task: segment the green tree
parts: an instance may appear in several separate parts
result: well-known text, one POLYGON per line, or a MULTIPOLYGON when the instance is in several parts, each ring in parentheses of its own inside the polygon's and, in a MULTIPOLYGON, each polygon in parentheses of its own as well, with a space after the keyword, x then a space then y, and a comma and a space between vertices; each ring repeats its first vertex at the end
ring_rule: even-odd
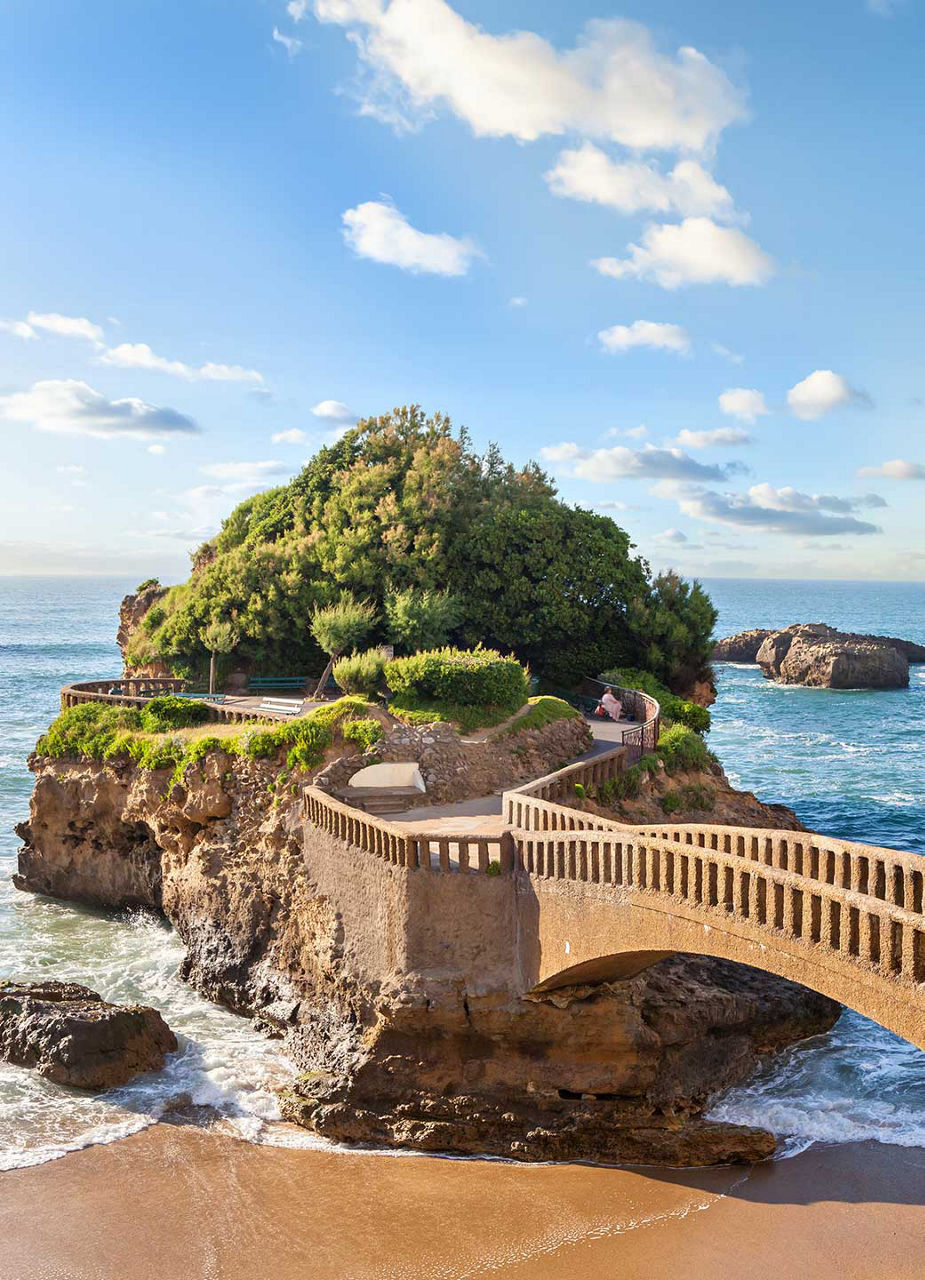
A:
POLYGON ((210 656, 209 679, 209 694, 214 693, 216 658, 217 654, 228 654, 234 650, 238 641, 237 633, 233 625, 228 622, 213 620, 200 632, 200 639, 210 656))
POLYGON ((332 605, 314 608, 310 624, 313 637, 323 651, 328 654, 328 661, 315 689, 315 698, 320 698, 336 661, 346 651, 356 649, 369 634, 377 620, 377 610, 372 603, 355 600, 348 592, 342 592, 339 600, 332 605))
POLYGON ((689 583, 672 570, 658 575, 644 594, 636 599, 632 611, 632 620, 641 654, 641 665, 661 679, 675 693, 688 692, 696 681, 711 680, 711 657, 714 644, 713 633, 718 614, 709 597, 698 582, 689 583))
POLYGON ((401 591, 390 591, 385 597, 385 611, 389 641, 409 654, 426 649, 436 649, 446 644, 453 629, 462 616, 458 598, 445 591, 441 592, 408 588, 401 591))

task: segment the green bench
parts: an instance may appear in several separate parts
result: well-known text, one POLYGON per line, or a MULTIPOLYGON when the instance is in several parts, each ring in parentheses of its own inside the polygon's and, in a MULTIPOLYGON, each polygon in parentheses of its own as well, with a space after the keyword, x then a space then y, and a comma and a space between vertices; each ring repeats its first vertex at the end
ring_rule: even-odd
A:
POLYGON ((262 690, 293 689, 304 690, 310 678, 306 676, 292 676, 288 677, 253 677, 249 679, 248 685, 250 690, 262 690))

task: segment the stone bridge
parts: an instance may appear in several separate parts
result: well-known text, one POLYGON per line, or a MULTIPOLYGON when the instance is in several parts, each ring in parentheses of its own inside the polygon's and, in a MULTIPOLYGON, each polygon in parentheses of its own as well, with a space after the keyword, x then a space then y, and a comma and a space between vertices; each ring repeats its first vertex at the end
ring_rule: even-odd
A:
POLYGON ((388 974, 454 978, 476 993, 503 990, 514 997, 553 987, 626 978, 676 951, 718 957, 766 970, 834 998, 925 1050, 925 858, 808 833, 695 824, 624 825, 581 811, 576 784, 591 796, 626 767, 627 752, 619 747, 504 794, 501 835, 426 833, 369 816, 310 786, 304 794, 305 858, 314 879, 338 906, 351 963, 363 976, 381 982, 388 974))

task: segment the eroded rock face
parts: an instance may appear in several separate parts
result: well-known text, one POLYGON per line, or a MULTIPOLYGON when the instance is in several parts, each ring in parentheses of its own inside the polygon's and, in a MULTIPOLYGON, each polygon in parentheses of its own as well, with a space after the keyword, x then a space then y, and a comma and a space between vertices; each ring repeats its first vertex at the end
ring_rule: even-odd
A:
POLYGON ((133 638, 150 608, 166 595, 167 589, 156 584, 140 592, 125 596, 120 605, 118 626, 116 639, 121 652, 126 672, 132 671, 140 675, 171 675, 170 671, 164 663, 156 661, 135 668, 127 661, 127 652, 133 638))
POLYGON ((818 687, 849 689, 866 688, 899 688, 909 684, 909 664, 907 658, 889 642, 876 637, 861 637, 839 632, 822 624, 794 625, 766 637, 758 650, 756 660, 765 676, 781 683, 818 687))
MULTIPOLYGON (((763 1158, 773 1147, 773 1137, 761 1131, 705 1124, 700 1118, 711 1092, 747 1075, 759 1054, 831 1026, 838 1006, 769 975, 742 971, 716 961, 676 957, 628 981, 525 1000, 515 991, 509 966, 491 966, 477 937, 473 963, 457 961, 457 947, 448 945, 444 967, 417 969, 382 937, 408 905, 392 895, 404 872, 362 854, 347 858, 331 836, 302 825, 299 797, 274 783, 274 765, 215 753, 197 764, 168 796, 168 776, 123 765, 32 759, 36 785, 16 884, 21 888, 114 907, 141 902, 162 909, 188 946, 182 974, 203 993, 276 1028, 305 1076, 286 1113, 331 1138, 531 1159, 645 1160, 684 1164, 763 1158), (341 869, 355 878, 352 901, 332 887, 341 869)), ((498 758, 509 739, 484 746, 498 758)), ((426 912, 414 914, 422 932, 429 928, 426 912)), ((771 825, 758 805, 755 825, 771 825)), ((550 750, 559 751, 560 721, 550 750)), ((528 754, 543 756, 537 740, 528 754)), ((471 891, 487 885, 474 876, 471 891)))
POLYGON ((714 650, 714 661, 757 663, 768 678, 784 683, 837 688, 894 688, 909 685, 908 664, 925 662, 925 646, 897 638, 841 632, 823 623, 793 625, 781 630, 752 629, 719 641, 714 650))
POLYGON ((177 1040, 157 1010, 144 1005, 122 1006, 107 1003, 94 991, 74 983, 46 981, 32 983, 0 982, 0 1057, 17 1065, 34 1068, 41 1076, 56 1083, 97 1092, 122 1085, 139 1073, 162 1069, 167 1054, 177 1049, 177 1040))

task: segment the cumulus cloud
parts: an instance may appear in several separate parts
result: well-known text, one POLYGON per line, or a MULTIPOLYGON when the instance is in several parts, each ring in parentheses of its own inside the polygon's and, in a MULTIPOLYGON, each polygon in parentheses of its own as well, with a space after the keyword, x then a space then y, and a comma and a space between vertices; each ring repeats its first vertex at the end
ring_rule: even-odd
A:
POLYGON ((103 332, 102 327, 83 317, 72 317, 54 313, 40 313, 31 310, 27 317, 28 325, 35 329, 63 337, 84 339, 93 343, 102 342, 103 332))
POLYGON ((742 388, 731 388, 722 392, 718 398, 719 405, 723 414, 735 417, 753 426, 760 416, 768 415, 769 411, 763 394, 759 390, 742 388))
POLYGON ((294 428, 276 433, 271 436, 271 442, 275 444, 289 444, 296 445, 304 443, 309 439, 306 433, 297 428, 294 428))
POLYGON ((740 428, 728 427, 697 431, 686 429, 680 431, 675 442, 679 446, 683 448, 702 449, 724 446, 737 446, 751 443, 752 437, 745 431, 740 428))
POLYGON ((788 391, 787 402, 793 414, 803 420, 816 420, 838 407, 867 399, 865 395, 856 391, 843 376, 830 370, 816 370, 788 391))
POLYGON ((317 417, 338 422, 356 422, 356 414, 343 402, 332 399, 327 399, 321 401, 312 408, 311 412, 317 417))
POLYGON ((791 488, 775 489, 766 483, 753 486, 745 493, 722 493, 694 485, 663 485, 659 485, 659 496, 674 498, 683 514, 694 519, 803 537, 825 537, 845 534, 870 535, 882 532, 878 526, 848 513, 864 505, 878 505, 862 499, 841 499, 826 495, 808 495, 791 488))
POLYGON ((427 233, 417 230, 393 204, 382 201, 369 201, 347 210, 342 216, 344 240, 358 256, 399 267, 414 273, 429 273, 447 276, 460 276, 466 274, 474 259, 483 256, 477 245, 468 237, 458 238, 446 233, 427 233))
POLYGON ((925 480, 925 466, 902 459, 894 459, 875 466, 861 467, 857 474, 861 476, 878 476, 890 479, 903 480, 925 480))
POLYGON ((635 347, 648 347, 673 351, 682 354, 689 353, 691 345, 690 336, 684 328, 676 324, 638 320, 629 325, 616 325, 598 332, 597 337, 603 349, 609 352, 623 352, 635 347))
POLYGON ((25 321, 0 319, 0 332, 5 333, 23 340, 29 340, 36 339, 38 335, 33 327, 25 321))
POLYGON ((565 442, 559 445, 543 447, 540 451, 543 458, 567 474, 589 481, 604 482, 625 478, 648 478, 658 480, 699 481, 724 479, 729 473, 729 469, 714 465, 702 464, 676 448, 660 448, 647 444, 637 450, 624 446, 590 449, 584 448, 573 442, 565 442))
POLYGON ((103 438, 126 437, 141 439, 157 439, 198 432, 199 428, 192 419, 172 408, 154 406, 133 397, 112 401, 80 380, 47 380, 34 383, 29 391, 0 396, 0 419, 25 424, 42 431, 103 438))
POLYGON ((689 542, 687 536, 681 531, 674 528, 670 528, 656 535, 657 539, 662 542, 679 545, 689 542))
POLYGON ((631 148, 702 150, 711 147, 725 127, 746 115, 744 95, 721 70, 696 49, 684 45, 674 54, 659 53, 646 26, 622 19, 593 20, 585 24, 574 48, 561 51, 533 31, 517 31, 494 35, 467 21, 444 0, 314 0, 314 13, 320 21, 344 26, 369 74, 360 110, 398 127, 411 128, 445 108, 467 123, 476 135, 533 141, 544 135, 572 133, 609 139, 631 148))
POLYGON ((521 296, 513 296, 508 301, 508 307, 515 309, 523 308, 528 305, 528 298, 521 296))
POLYGON ((287 13, 291 19, 297 22, 301 21, 307 16, 310 5, 310 0, 289 0, 286 9, 287 13))
POLYGON ((725 220, 735 218, 732 196, 695 160, 682 160, 667 174, 654 162, 629 161, 617 163, 591 142, 584 142, 581 147, 561 152, 554 166, 544 176, 553 194, 615 208, 626 215, 646 211, 683 217, 705 215, 725 220))
POLYGON ((273 41, 284 47, 289 57, 294 57, 303 49, 303 42, 296 37, 288 36, 281 32, 274 26, 272 34, 273 41))
POLYGON ((628 247, 629 257, 624 259, 608 257, 593 260, 591 265, 602 274, 616 278, 635 278, 651 280, 667 290, 690 284, 722 283, 735 286, 764 284, 774 273, 774 262, 757 244, 737 228, 720 226, 707 217, 690 217, 678 224, 651 224, 644 232, 641 245, 631 243, 628 247))
POLYGON ((207 363, 200 366, 192 366, 182 361, 168 359, 158 355, 146 343, 124 343, 106 350, 100 357, 100 363, 117 367, 159 372, 191 380, 239 382, 262 384, 264 380, 259 372, 239 366, 216 363, 207 363))

